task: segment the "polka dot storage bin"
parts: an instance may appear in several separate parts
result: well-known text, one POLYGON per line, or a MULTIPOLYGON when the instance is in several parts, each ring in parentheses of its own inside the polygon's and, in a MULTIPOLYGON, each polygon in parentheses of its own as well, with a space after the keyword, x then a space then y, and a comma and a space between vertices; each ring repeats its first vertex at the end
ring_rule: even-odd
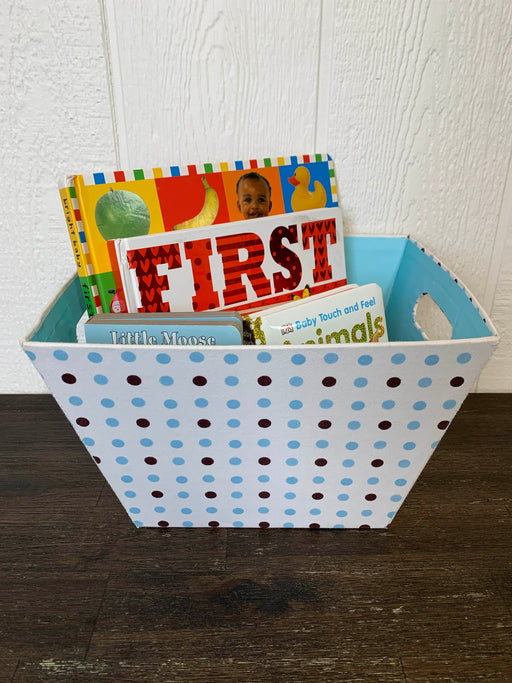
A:
POLYGON ((164 346, 121 346, 74 343, 76 323, 83 311, 79 282, 73 280, 24 347, 84 444, 136 526, 383 528, 388 527, 499 340, 494 328, 468 290, 429 252, 409 238, 349 237, 345 239, 349 280, 360 284, 377 281, 384 290, 390 342, 375 344, 330 344, 326 345, 195 348, 164 346), (414 319, 416 303, 427 291, 443 310, 454 328, 451 340, 429 341, 414 319))

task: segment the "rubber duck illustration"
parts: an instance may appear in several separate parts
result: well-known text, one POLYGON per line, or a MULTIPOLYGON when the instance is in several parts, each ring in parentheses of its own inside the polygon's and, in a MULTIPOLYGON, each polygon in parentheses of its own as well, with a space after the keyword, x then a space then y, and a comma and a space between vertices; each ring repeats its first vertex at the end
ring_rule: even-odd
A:
POLYGON ((293 176, 289 178, 289 182, 295 187, 291 199, 291 206, 293 211, 301 211, 316 208, 321 208, 325 207, 327 198, 325 189, 319 181, 315 179, 313 192, 309 190, 310 178, 310 171, 304 166, 298 166, 293 176))

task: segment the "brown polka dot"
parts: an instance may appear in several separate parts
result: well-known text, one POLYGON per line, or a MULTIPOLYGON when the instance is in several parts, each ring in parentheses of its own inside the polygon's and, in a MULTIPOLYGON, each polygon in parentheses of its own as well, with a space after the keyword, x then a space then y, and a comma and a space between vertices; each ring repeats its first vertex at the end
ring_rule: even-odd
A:
POLYGON ((207 379, 203 376, 195 376, 192 381, 194 385, 199 386, 203 386, 207 384, 207 379))
POLYGON ((258 495, 260 496, 258 497, 265 499, 270 497, 270 493, 266 491, 260 491, 258 495))
POLYGON ((369 494, 365 495, 365 499, 368 501, 373 501, 377 498, 376 494, 370 493, 372 494, 369 494))
POLYGON ((261 465, 265 466, 270 464, 271 460, 270 458, 266 457, 262 457, 258 459, 258 463, 261 465))
POLYGON ((367 530, 371 528, 368 524, 364 524, 359 526, 359 529, 363 530, 367 530))
POLYGON ((84 417, 80 417, 76 419, 76 423, 80 426, 84 427, 89 426, 90 422, 87 418, 84 417))
POLYGON ((219 522, 214 520, 208 522, 208 526, 214 528, 215 528, 219 526, 219 522))
POLYGON ((371 463, 372 466, 375 467, 381 467, 384 463, 385 462, 381 459, 374 459, 371 463))
POLYGON ((126 379, 128 384, 135 386, 136 386, 140 385, 142 381, 140 377, 136 375, 129 375, 126 379))
POLYGON ((77 379, 74 375, 69 373, 66 373, 61 376, 62 381, 67 384, 72 384, 76 383, 77 379))
POLYGON ((385 420, 378 423, 378 425, 379 429, 384 430, 385 430, 389 429, 392 425, 391 421, 385 420))
POLYGON ((309 523, 309 528, 314 529, 319 529, 320 527, 321 526, 317 523, 311 523, 310 525, 309 523))
POLYGON ((158 526, 164 528, 169 526, 169 522, 164 520, 160 520, 158 523, 158 526))
POLYGON ((149 456, 144 459, 145 463, 149 465, 153 465, 157 464, 157 460, 155 457, 149 456))
POLYGON ((322 429, 329 429, 332 425, 331 421, 327 420, 322 420, 318 423, 318 427, 322 429))
POLYGON ((450 385, 454 387, 458 387, 462 385, 464 382, 464 378, 459 376, 455 376, 457 377, 453 377, 450 381, 450 385))
POLYGON ((270 527, 270 524, 268 522, 264 521, 263 521, 259 523, 259 527, 263 529, 266 529, 270 527))
POLYGON ((272 380, 270 376, 264 375, 265 376, 260 376, 257 381, 259 385, 263 386, 267 386, 271 384, 272 380))
POLYGON ((324 498, 324 494, 320 493, 321 492, 317 492, 312 494, 312 498, 315 500, 320 500, 324 498))
POLYGON ((136 424, 140 427, 142 428, 146 428, 150 426, 150 422, 148 419, 142 418, 140 418, 136 420, 136 424))
POLYGON ((392 377, 388 379, 386 383, 388 387, 393 388, 394 388, 398 387, 401 383, 401 379, 397 377, 392 377))
POLYGON ((448 419, 443 421, 440 421, 437 425, 438 429, 443 430, 444 430, 448 427, 449 423, 448 419))
POLYGON ((151 492, 151 495, 156 498, 162 498, 164 494, 161 491, 157 490, 156 490, 151 492))
POLYGON ((101 462, 101 459, 97 456, 93 456, 94 461, 98 464, 102 463, 101 462))
POLYGON ((209 457, 204 457, 203 459, 202 457, 201 463, 206 466, 209 466, 214 464, 214 462, 213 458, 209 457))
POLYGON ((326 387, 331 387, 335 385, 337 381, 336 378, 335 378, 331 376, 327 376, 322 379, 322 385, 326 387))
POLYGON ((315 460, 315 465, 322 467, 327 465, 327 460, 324 458, 319 458, 315 460))
POLYGON ((267 419, 260 419, 258 422, 258 426, 262 428, 267 428, 271 426, 271 420, 267 419))
POLYGON ((212 491, 208 491, 206 492, 205 493, 205 497, 209 498, 210 499, 216 498, 217 496, 216 492, 212 491))
POLYGON ((207 428, 211 426, 211 422, 207 419, 201 419, 197 421, 198 426, 201 428, 207 428))

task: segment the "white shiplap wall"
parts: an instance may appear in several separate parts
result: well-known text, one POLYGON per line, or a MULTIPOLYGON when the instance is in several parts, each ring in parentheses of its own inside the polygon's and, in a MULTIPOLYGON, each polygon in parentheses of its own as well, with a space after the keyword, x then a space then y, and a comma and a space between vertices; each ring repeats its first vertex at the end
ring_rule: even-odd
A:
POLYGON ((2 340, 2 391, 40 391, 45 389, 18 349, 17 340, 27 333, 57 288, 74 269, 55 193, 55 177, 65 172, 158 165, 326 150, 334 157, 347 231, 354 233, 413 233, 456 271, 489 311, 504 340, 480 379, 479 391, 511 391, 512 361, 507 351, 512 334, 509 316, 512 291, 512 181, 510 171, 512 140, 512 4, 507 0, 386 1, 362 0, 261 0, 257 3, 212 0, 187 3, 177 0, 110 0, 81 2, 8 2, 11 33, 2 38, 9 67, 8 82, 0 86, 10 100, 0 111, 16 134, 5 142, 17 176, 8 188, 11 197, 23 173, 30 168, 29 180, 46 199, 42 206, 26 205, 22 216, 12 200, 0 222, 2 239, 29 250, 28 265, 38 273, 38 282, 28 276, 21 287, 15 276, 22 262, 10 259, 0 273, 9 332, 2 340), (15 294, 25 302, 22 311, 14 302, 15 294), (37 222, 39 229, 35 238, 30 226, 37 222))

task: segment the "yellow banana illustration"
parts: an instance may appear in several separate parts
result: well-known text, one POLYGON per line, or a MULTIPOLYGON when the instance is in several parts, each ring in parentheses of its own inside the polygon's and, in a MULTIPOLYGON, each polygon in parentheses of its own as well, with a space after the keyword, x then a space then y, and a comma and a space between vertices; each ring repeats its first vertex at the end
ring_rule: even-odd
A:
POLYGON ((219 207, 219 198, 217 192, 211 187, 209 185, 204 175, 201 179, 205 188, 205 197, 203 206, 200 212, 190 219, 177 224, 174 228, 176 230, 186 229, 211 225, 215 219, 217 215, 219 207))

